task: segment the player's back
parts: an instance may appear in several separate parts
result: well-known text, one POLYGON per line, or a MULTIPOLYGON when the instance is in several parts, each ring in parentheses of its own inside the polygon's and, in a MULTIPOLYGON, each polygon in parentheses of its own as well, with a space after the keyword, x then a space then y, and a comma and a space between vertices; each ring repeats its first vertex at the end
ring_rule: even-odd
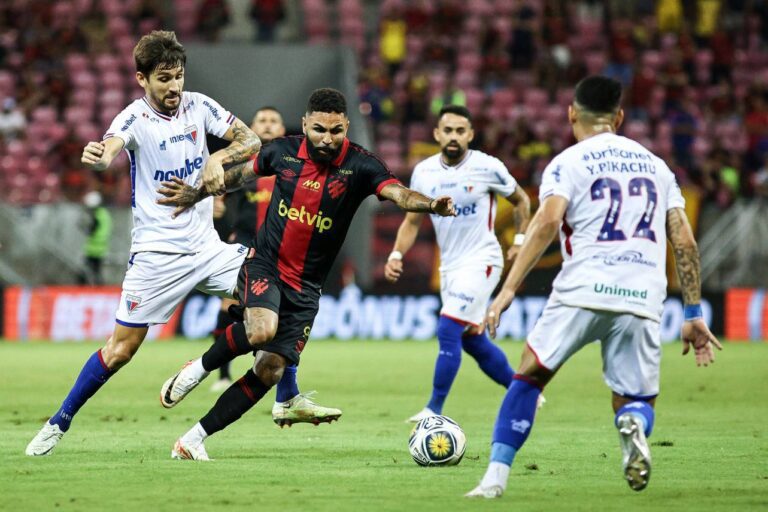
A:
POLYGON ((564 261, 562 269, 554 283, 553 299, 569 305, 631 313, 659 320, 666 291, 666 211, 672 208, 685 206, 673 174, 662 160, 635 141, 610 133, 605 133, 588 138, 559 154, 545 170, 540 191, 541 200, 551 195, 561 195, 569 200, 560 235, 564 261))

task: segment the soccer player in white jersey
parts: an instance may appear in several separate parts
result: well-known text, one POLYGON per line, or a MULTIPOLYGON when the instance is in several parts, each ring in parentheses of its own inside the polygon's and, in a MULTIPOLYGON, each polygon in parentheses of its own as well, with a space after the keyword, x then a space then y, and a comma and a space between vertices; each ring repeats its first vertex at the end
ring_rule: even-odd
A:
MULTIPOLYGON (((474 136, 470 112, 464 106, 448 105, 441 109, 433 135, 441 151, 416 165, 411 180, 411 188, 427 195, 446 194, 453 198, 457 215, 453 217, 431 216, 440 250, 440 265, 442 307, 437 330, 439 351, 435 366, 432 395, 425 408, 406 420, 414 423, 426 417, 442 413, 444 403, 459 369, 463 350, 475 359, 481 368, 492 380, 507 388, 512 381, 513 372, 503 351, 489 339, 483 326, 485 311, 492 293, 499 281, 503 266, 502 250, 495 234, 496 194, 506 198, 514 207, 515 240, 507 255, 513 261, 523 240, 530 216, 530 204, 527 194, 517 183, 500 160, 482 152, 468 149, 474 136)), ((403 256, 413 246, 425 214, 409 212, 400 226, 394 246, 385 267, 385 278, 396 283, 403 271, 403 256)))
POLYGON ((69 427, 74 416, 90 397, 120 368, 129 362, 142 343, 151 325, 166 323, 181 300, 194 288, 212 294, 231 297, 235 289, 238 273, 246 253, 246 247, 221 243, 212 225, 212 197, 178 216, 172 216, 174 207, 157 204, 159 184, 175 176, 191 184, 202 182, 208 191, 215 194, 224 192, 224 165, 244 162, 260 150, 260 140, 246 125, 212 99, 202 94, 182 91, 184 82, 185 51, 173 32, 155 31, 140 39, 134 50, 137 82, 145 89, 145 96, 133 102, 114 119, 102 142, 89 142, 83 152, 82 163, 96 171, 106 169, 122 149, 128 153, 132 191, 131 200, 134 223, 130 258, 116 315, 115 329, 105 346, 89 358, 61 407, 47 422, 26 448, 27 456, 49 455, 69 427), (232 142, 227 147, 209 156, 206 145, 206 132, 232 142))
POLYGON ((666 291, 666 239, 672 244, 685 305, 685 321, 682 329, 683 355, 693 346, 698 366, 714 362, 713 346, 722 348, 703 320, 700 302, 700 266, 697 246, 684 211, 684 200, 668 165, 637 142, 615 134, 623 119, 620 83, 603 76, 591 76, 577 84, 574 101, 567 113, 578 143, 559 154, 545 169, 540 190, 541 204, 528 229, 526 239, 501 290, 486 315, 493 336, 501 314, 510 304, 520 284, 559 231, 564 262, 546 307, 528 338, 518 371, 502 403, 494 430, 490 464, 481 483, 466 496, 493 498, 501 496, 506 487, 511 463, 531 431, 538 395, 566 360, 589 342, 601 340, 604 379, 613 392, 612 401, 623 457, 624 476, 633 490, 640 491, 648 485, 652 461, 647 441, 654 423, 654 401, 659 392, 660 339, 659 323, 666 291))

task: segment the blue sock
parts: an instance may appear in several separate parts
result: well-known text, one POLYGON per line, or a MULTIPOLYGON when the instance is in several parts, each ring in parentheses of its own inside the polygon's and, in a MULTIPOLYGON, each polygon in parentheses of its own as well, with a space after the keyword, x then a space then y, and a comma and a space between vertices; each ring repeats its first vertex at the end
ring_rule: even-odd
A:
POLYGON ((502 402, 493 433, 493 443, 501 443, 507 445, 517 451, 521 448, 528 436, 532 427, 537 406, 537 401, 541 392, 540 388, 516 376, 513 380, 502 402))
POLYGON ((101 349, 93 354, 86 362, 81 371, 74 385, 65 399, 60 409, 49 420, 50 424, 58 424, 62 431, 67 431, 74 416, 79 410, 101 387, 111 376, 114 372, 108 369, 104 363, 101 356, 101 349))
POLYGON ((499 442, 492 443, 490 462, 498 462, 506 465, 511 466, 517 451, 513 446, 499 442))
POLYGON ((482 334, 465 336, 462 340, 464 350, 474 358, 483 372, 496 382, 506 388, 510 386, 514 372, 510 365, 504 352, 488 338, 487 334, 484 331, 482 334))
POLYGON ((284 402, 289 400, 299 394, 299 391, 296 377, 297 371, 297 364, 292 364, 292 365, 285 367, 283 375, 281 379, 277 384, 276 399, 277 402, 284 402))
POLYGON ((645 436, 650 437, 653 428, 655 417, 655 412, 648 402, 638 400, 633 402, 628 403, 621 407, 616 413, 615 420, 615 424, 618 425, 618 418, 623 414, 627 413, 631 414, 640 420, 644 427, 645 436))
POLYGON ((437 334, 439 345, 439 353, 436 361, 433 382, 433 393, 427 407, 437 414, 441 413, 446 398, 459 369, 461 362, 462 344, 461 339, 465 326, 458 322, 441 315, 438 322, 437 334))

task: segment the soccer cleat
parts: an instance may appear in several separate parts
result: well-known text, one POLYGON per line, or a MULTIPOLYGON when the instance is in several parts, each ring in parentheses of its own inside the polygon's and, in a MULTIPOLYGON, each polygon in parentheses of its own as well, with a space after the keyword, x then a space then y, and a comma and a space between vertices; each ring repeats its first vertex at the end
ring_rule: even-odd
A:
POLYGON ((481 498, 492 499, 502 497, 504 490, 501 485, 493 485, 488 487, 484 487, 481 485, 479 485, 464 495, 464 497, 469 498, 481 498))
POLYGON ((161 389, 160 398, 161 404, 166 408, 173 408, 182 400, 203 380, 209 375, 207 371, 200 380, 193 374, 190 367, 194 361, 188 361, 179 372, 167 380, 163 385, 161 389))
POLYGON ((409 423, 417 423, 423 419, 429 417, 437 415, 437 413, 426 407, 420 411, 409 418, 404 422, 409 423))
POLYGON ((642 424, 636 417, 628 413, 620 416, 617 422, 623 456, 623 465, 625 477, 630 487, 636 491, 641 491, 648 485, 651 471, 651 456, 642 424))
POLYGON ((174 445, 171 454, 172 459, 183 460, 211 461, 202 442, 198 444, 194 445, 184 442, 180 437, 174 445))
POLYGON ((29 456, 43 456, 50 455, 64 434, 58 425, 47 422, 30 442, 26 448, 25 453, 29 456))
POLYGON ((537 400, 537 410, 541 409, 544 405, 546 402, 546 401, 545 397, 541 394, 540 394, 537 400))
POLYGON ((211 392, 220 392, 224 391, 230 387, 232 383, 231 379, 222 378, 215 381, 212 385, 210 389, 211 392))
POLYGON ((339 419, 342 414, 341 410, 334 408, 325 407, 318 405, 310 398, 316 394, 315 390, 305 393, 300 393, 289 400, 284 402, 276 402, 272 409, 272 419, 279 427, 290 426, 295 423, 311 423, 318 425, 323 422, 328 423, 339 419))

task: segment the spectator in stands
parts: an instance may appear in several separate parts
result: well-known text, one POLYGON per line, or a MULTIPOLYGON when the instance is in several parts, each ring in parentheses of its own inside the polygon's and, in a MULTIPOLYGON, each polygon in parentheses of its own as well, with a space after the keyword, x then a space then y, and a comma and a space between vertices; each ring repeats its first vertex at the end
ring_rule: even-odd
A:
POLYGON ((380 53, 383 60, 387 67, 390 76, 394 76, 400 68, 406 53, 406 46, 407 24, 403 19, 399 9, 395 9, 381 21, 379 30, 380 34, 379 38, 380 53))
POLYGON ((516 69, 529 69, 533 64, 536 54, 536 13, 527 1, 520 1, 517 6, 512 17, 512 38, 508 49, 512 67, 516 69))
POLYGON ((407 88, 407 98, 404 107, 404 123, 409 124, 414 122, 421 123, 426 122, 429 114, 430 103, 428 94, 429 92, 429 81, 426 75, 421 72, 410 77, 407 88))
POLYGON ((278 24, 285 18, 285 9, 282 0, 252 0, 249 14, 255 25, 256 29, 256 42, 268 43, 275 40, 275 34, 278 24))
POLYGON ((710 43, 713 54, 713 58, 711 72, 711 83, 715 84, 724 79, 731 83, 731 71, 734 60, 734 54, 735 50, 733 40, 733 36, 727 32, 721 25, 712 35, 710 43))
POLYGON ((16 138, 20 136, 26 127, 26 119, 23 113, 17 106, 15 99, 11 97, 8 97, 3 100, 0 112, 0 138, 7 140, 16 138))
POLYGON ((450 77, 443 90, 437 92, 431 100, 430 105, 430 110, 433 116, 437 117, 443 106, 448 105, 466 106, 466 93, 459 87, 455 83, 452 77, 450 77))
POLYGON ((668 32, 676 32, 680 30, 683 20, 683 6, 681 0, 657 0, 656 7, 657 26, 661 33, 668 32))
POLYGON ((90 191, 83 198, 83 203, 86 207, 88 216, 85 228, 87 235, 86 241, 83 247, 84 259, 84 271, 80 277, 79 284, 99 285, 103 284, 102 269, 103 262, 109 250, 112 230, 112 219, 109 210, 102 205, 102 198, 100 193, 96 191, 90 191))
POLYGON ((218 42, 221 30, 230 23, 230 16, 229 7, 226 0, 203 0, 198 10, 197 25, 197 30, 203 40, 210 42, 218 42))
POLYGON ((695 137, 697 124, 696 119, 692 112, 693 106, 689 99, 684 99, 683 101, 676 104, 671 111, 668 120, 672 128, 672 143, 675 160, 681 165, 685 167, 689 167, 693 165, 692 154, 693 145, 695 137))
POLYGON ((759 89, 752 92, 748 99, 748 109, 745 118, 745 124, 748 136, 748 149, 754 155, 763 155, 768 154, 768 101, 765 90, 759 89))

